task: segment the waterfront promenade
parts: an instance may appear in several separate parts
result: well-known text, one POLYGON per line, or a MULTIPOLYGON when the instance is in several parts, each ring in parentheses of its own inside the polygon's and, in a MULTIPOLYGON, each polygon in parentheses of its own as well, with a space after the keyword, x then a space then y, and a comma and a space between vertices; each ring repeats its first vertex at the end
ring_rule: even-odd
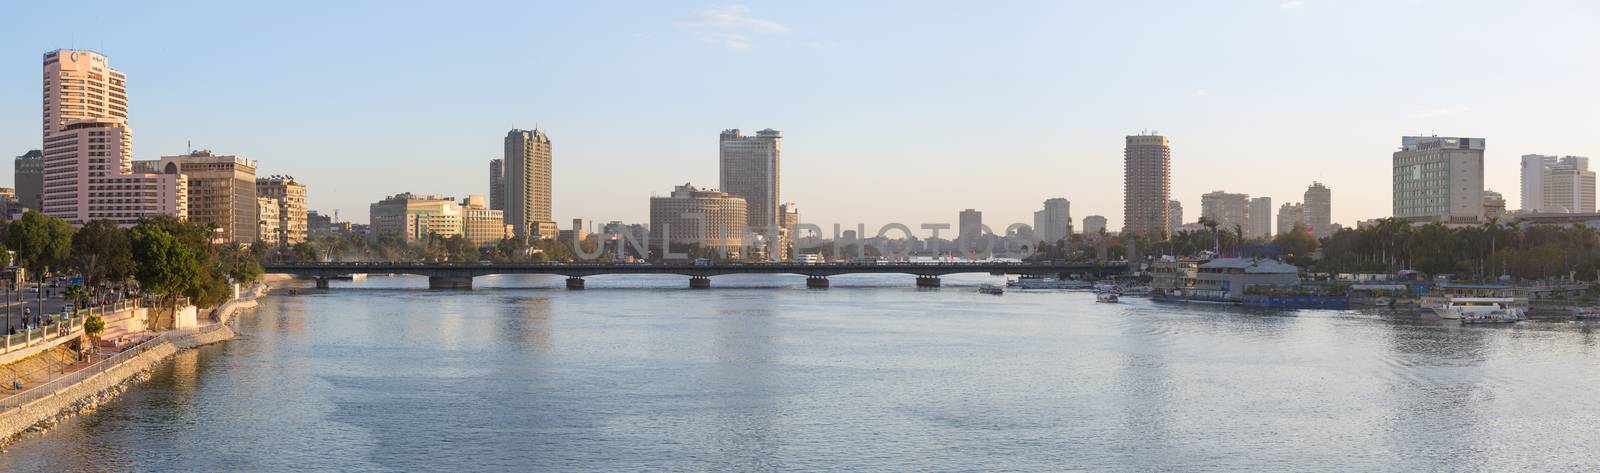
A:
MULTIPOLYGON (((73 364, 43 383, 0 399, 0 441, 8 440, 23 432, 36 427, 47 427, 60 418, 88 409, 115 396, 124 382, 179 351, 232 338, 233 334, 227 323, 237 311, 255 306, 257 298, 265 294, 268 287, 264 284, 257 284, 242 289, 238 296, 211 310, 208 322, 202 325, 150 334, 148 339, 108 354, 102 359, 84 364, 73 364)), ((25 351, 15 351, 20 356, 50 356, 51 348, 81 336, 83 323, 90 312, 85 312, 39 329, 42 336, 35 342, 32 331, 26 333, 25 351)), ((100 309, 107 312, 103 317, 117 321, 130 318, 136 312, 146 310, 130 302, 100 309)), ((8 349, 14 336, 6 338, 8 349)))

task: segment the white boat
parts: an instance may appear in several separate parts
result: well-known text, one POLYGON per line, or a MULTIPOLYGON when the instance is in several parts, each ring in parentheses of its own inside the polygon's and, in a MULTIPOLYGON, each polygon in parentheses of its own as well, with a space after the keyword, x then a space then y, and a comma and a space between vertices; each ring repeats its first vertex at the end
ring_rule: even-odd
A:
POLYGON ((1519 315, 1506 311, 1496 311, 1492 312, 1479 312, 1464 314, 1460 320, 1461 324, 1485 324, 1514 323, 1520 320, 1519 315))
POLYGON ((1576 307, 1572 309, 1572 315, 1577 319, 1589 320, 1596 319, 1600 319, 1600 307, 1576 307))
POLYGON ((1512 300, 1508 307, 1515 307, 1525 312, 1528 307, 1528 300, 1524 297, 1518 295, 1518 291, 1515 287, 1504 285, 1465 284, 1449 284, 1438 286, 1435 291, 1420 296, 1420 310, 1436 313, 1448 302, 1455 299, 1468 298, 1491 298, 1512 300))
POLYGON ((1006 286, 1021 289, 1087 289, 1091 287, 1090 283, 1083 281, 1069 280, 1065 280, 1054 278, 1022 278, 1016 280, 1008 281, 1006 286))
POLYGON ((978 292, 983 294, 987 294, 1000 295, 1004 293, 1003 287, 990 284, 983 284, 978 288, 978 292))
POLYGON ((1153 290, 1150 286, 1127 286, 1119 290, 1121 295, 1137 296, 1138 297, 1149 296, 1153 290))
POLYGON ((1096 293, 1097 302, 1106 303, 1115 303, 1119 302, 1119 294, 1113 291, 1101 291, 1096 293))
POLYGON ((1526 318, 1524 309, 1513 307, 1514 299, 1502 297, 1449 297, 1438 307, 1432 309, 1435 314, 1443 319, 1460 319, 1464 323, 1491 323, 1512 322, 1526 318))
POLYGON ((1393 300, 1389 298, 1385 297, 1378 297, 1373 300, 1373 306, 1384 307, 1388 307, 1393 304, 1393 300))

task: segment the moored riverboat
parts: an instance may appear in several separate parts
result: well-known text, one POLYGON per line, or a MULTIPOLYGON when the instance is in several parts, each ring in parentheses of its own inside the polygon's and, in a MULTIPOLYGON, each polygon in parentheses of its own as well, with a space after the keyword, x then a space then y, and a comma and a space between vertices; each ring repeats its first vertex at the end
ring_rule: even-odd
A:
POLYGON ((1070 290, 1079 290, 1088 289, 1093 286, 1089 282, 1066 279, 1062 279, 1046 277, 1040 278, 1030 278, 1026 277, 1006 282, 1006 286, 1017 289, 1070 290))
POLYGON ((1513 306, 1514 299, 1501 297, 1449 297, 1441 306, 1433 309, 1434 314, 1443 319, 1459 319, 1464 323, 1506 323, 1526 319, 1525 310, 1513 306))
POLYGON ((1588 307, 1575 307, 1571 309, 1572 316, 1577 319, 1584 320, 1600 320, 1600 307, 1592 306, 1588 307))

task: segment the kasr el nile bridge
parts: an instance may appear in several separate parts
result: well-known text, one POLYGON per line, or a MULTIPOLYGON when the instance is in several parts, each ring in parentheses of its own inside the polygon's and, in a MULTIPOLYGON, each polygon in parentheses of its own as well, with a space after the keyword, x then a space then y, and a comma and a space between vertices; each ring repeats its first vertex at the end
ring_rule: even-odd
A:
POLYGON ((327 289, 331 279, 358 274, 407 274, 429 277, 429 289, 471 289, 473 277, 502 274, 548 274, 565 276, 568 289, 584 289, 584 277, 613 274, 667 274, 688 276, 690 288, 710 288, 710 277, 731 274, 791 274, 807 276, 807 288, 827 288, 829 276, 848 274, 903 274, 915 276, 917 287, 939 287, 940 276, 961 273, 978 273, 1065 277, 1082 276, 1095 278, 1126 274, 1129 266, 1126 262, 1070 263, 1018 263, 996 262, 946 263, 810 264, 802 263, 720 263, 710 264, 680 263, 634 264, 578 263, 559 264, 515 263, 498 264, 476 263, 329 262, 325 263, 267 263, 262 265, 266 273, 291 275, 315 280, 317 289, 327 289))

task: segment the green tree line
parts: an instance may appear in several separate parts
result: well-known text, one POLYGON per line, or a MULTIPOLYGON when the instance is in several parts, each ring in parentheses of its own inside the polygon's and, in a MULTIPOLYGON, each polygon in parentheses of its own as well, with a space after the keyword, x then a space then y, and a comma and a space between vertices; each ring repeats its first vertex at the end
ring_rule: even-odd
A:
POLYGON ((1254 251, 1276 256, 1311 271, 1386 273, 1413 269, 1430 275, 1455 274, 1474 279, 1491 279, 1506 275, 1523 280, 1574 275, 1581 280, 1596 280, 1600 264, 1600 231, 1584 225, 1566 226, 1493 221, 1477 225, 1449 226, 1437 222, 1419 225, 1389 217, 1359 229, 1346 228, 1318 239, 1301 223, 1269 239, 1240 238, 1239 228, 1227 228, 1202 219, 1205 230, 1175 232, 1168 238, 1145 234, 1117 235, 1076 235, 1064 240, 1042 244, 1035 259, 1091 260, 1103 246, 1108 258, 1154 258, 1162 255, 1197 256, 1210 250, 1223 257, 1254 251))
POLYGON ((41 283, 50 276, 81 275, 91 299, 102 287, 123 285, 132 278, 141 290, 157 297, 167 304, 174 304, 182 296, 199 307, 211 307, 226 301, 231 295, 229 280, 246 284, 258 280, 263 270, 250 251, 238 244, 218 245, 211 244, 214 227, 169 216, 144 219, 131 228, 124 229, 109 221, 94 219, 76 230, 64 220, 30 210, 21 217, 0 228, 4 249, 16 252, 15 265, 23 268, 34 282, 41 283))
POLYGON ((1331 272, 1391 272, 1403 269, 1413 269, 1429 274, 1460 274, 1486 279, 1506 275, 1522 279, 1531 279, 1562 276, 1575 272, 1579 279, 1594 280, 1600 265, 1600 233, 1588 226, 1524 225, 1517 222, 1505 223, 1494 220, 1480 225, 1451 227, 1436 222, 1419 226, 1395 219, 1384 219, 1365 228, 1343 230, 1322 240, 1323 258, 1314 265, 1317 270, 1331 272))

